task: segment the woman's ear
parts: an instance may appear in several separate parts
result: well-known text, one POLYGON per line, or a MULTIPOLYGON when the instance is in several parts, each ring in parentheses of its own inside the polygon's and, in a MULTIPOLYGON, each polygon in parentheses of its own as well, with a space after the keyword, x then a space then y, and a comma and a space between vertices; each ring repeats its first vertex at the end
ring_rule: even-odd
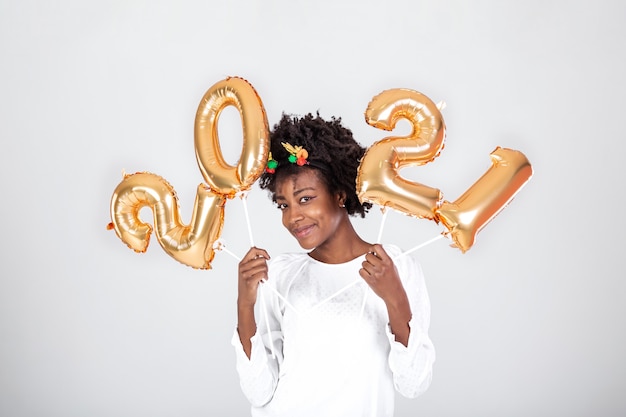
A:
POLYGON ((337 201, 339 206, 343 208, 345 208, 345 204, 347 197, 346 199, 346 194, 343 192, 341 192, 337 194, 337 201))

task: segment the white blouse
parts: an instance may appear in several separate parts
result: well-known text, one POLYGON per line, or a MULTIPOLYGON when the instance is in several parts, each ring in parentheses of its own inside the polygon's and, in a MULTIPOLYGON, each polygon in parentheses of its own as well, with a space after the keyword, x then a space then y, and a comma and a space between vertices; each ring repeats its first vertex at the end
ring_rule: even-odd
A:
POLYGON ((244 352, 236 330, 231 341, 236 351, 236 364, 242 390, 252 405, 252 416, 342 416, 370 416, 374 417, 392 416, 394 409, 394 388, 404 396, 412 398, 424 392, 430 384, 435 352, 428 335, 430 305, 422 271, 418 263, 394 245, 384 245, 385 250, 393 258, 410 302, 412 315, 408 348, 396 341, 389 327, 387 310, 383 301, 369 287, 359 274, 364 255, 344 264, 327 264, 317 261, 304 253, 283 254, 269 261, 269 276, 267 282, 261 285, 255 311, 258 332, 251 338, 252 348, 250 360, 244 352))

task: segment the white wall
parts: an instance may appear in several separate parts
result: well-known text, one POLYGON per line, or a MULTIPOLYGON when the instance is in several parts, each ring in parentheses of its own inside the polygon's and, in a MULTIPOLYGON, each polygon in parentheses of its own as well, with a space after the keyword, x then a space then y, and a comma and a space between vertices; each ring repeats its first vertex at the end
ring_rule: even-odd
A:
MULTIPOLYGON (((536 174, 511 204, 479 234, 475 246, 464 255, 441 240, 415 253, 425 269, 432 303, 431 335, 438 352, 433 384, 424 397, 398 401, 397 416, 612 416, 625 414, 625 282, 619 258, 623 249, 621 211, 624 150, 623 98, 626 93, 626 52, 624 22, 626 3, 615 1, 328 1, 82 1, 4 0, 0 5, 0 149, 2 265, 0 271, 0 416, 189 416, 248 415, 248 405, 239 390, 230 339, 235 321, 236 261, 223 251, 217 254, 211 271, 196 271, 169 258, 154 238, 146 254, 133 253, 107 227, 111 194, 125 172, 152 171, 166 178, 178 192, 183 215, 188 222, 197 184, 202 181, 193 150, 193 121, 201 96, 214 83, 232 74, 246 78, 259 90, 272 125, 283 111, 300 114, 318 110, 324 117, 340 116, 365 146, 387 135, 365 124, 363 113, 371 97, 388 88, 410 87, 446 104, 447 142, 441 156, 429 166, 406 170, 405 175, 441 189, 447 199, 454 200, 489 167, 489 154, 497 145, 522 150, 532 162, 536 174)), ((279 215, 256 186, 247 199, 256 243, 273 253, 300 249, 281 227, 279 215)), ((439 234, 442 226, 390 212, 382 240, 410 248, 439 234)), ((227 202, 223 238, 233 252, 243 254, 249 245, 241 200, 227 202)), ((236 160, 242 142, 237 113, 226 111, 219 125, 226 156, 236 160)), ((367 219, 355 221, 366 240, 375 240, 382 215, 375 209, 367 219)))

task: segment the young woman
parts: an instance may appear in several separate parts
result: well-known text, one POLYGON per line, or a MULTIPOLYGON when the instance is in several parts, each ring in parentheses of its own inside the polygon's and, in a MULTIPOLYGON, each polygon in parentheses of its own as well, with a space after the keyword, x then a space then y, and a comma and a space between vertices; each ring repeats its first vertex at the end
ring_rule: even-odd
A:
POLYGON ((238 270, 238 325, 233 338, 242 390, 251 403, 253 416, 325 417, 332 416, 365 416, 380 417, 393 415, 395 390, 408 397, 416 397, 425 391, 430 384, 435 352, 428 335, 430 312, 429 299, 420 267, 411 256, 403 256, 398 246, 367 243, 357 234, 350 220, 349 215, 365 216, 372 204, 361 204, 356 194, 355 183, 359 162, 365 151, 338 119, 325 120, 309 114, 301 118, 284 115, 271 134, 271 157, 266 171, 260 178, 261 189, 267 189, 281 212, 283 224, 307 252, 284 254, 271 259, 267 251, 253 246, 241 261, 238 270))

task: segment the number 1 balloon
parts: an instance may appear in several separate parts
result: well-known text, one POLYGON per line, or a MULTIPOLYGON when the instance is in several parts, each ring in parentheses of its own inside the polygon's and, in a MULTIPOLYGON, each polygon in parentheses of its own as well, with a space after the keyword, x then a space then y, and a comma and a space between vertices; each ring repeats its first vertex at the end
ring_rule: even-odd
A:
POLYGON ((524 154, 515 150, 498 147, 491 153, 491 167, 467 190, 454 202, 445 201, 436 211, 437 218, 444 224, 454 242, 455 246, 465 253, 474 244, 477 234, 502 210, 509 204, 517 193, 532 176, 532 167, 524 154))

